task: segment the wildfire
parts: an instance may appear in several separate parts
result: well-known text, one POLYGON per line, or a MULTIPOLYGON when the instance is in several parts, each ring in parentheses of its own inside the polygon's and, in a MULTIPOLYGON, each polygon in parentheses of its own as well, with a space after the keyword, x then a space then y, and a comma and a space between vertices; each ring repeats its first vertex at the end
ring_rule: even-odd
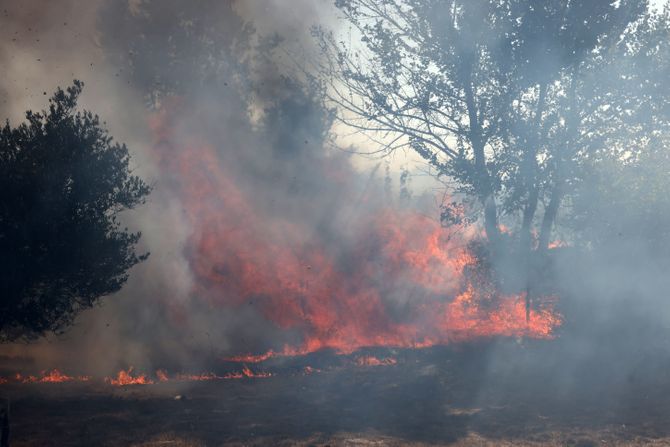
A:
MULTIPOLYGON (((468 250, 469 244, 479 236, 478 230, 460 225, 445 228, 436 220, 411 209, 380 209, 368 204, 370 211, 361 214, 357 223, 340 236, 336 246, 324 242, 312 224, 295 216, 277 216, 258 205, 252 192, 244 189, 235 179, 235 160, 227 159, 210 144, 195 139, 184 143, 173 135, 175 117, 166 108, 151 119, 156 138, 156 153, 162 168, 174 178, 175 195, 180 199, 192 232, 186 243, 186 254, 194 279, 193 294, 214 307, 252 309, 277 329, 302 335, 300 343, 225 359, 245 363, 258 363, 273 357, 302 355, 326 349, 345 355, 367 347, 420 348, 485 337, 520 336, 549 339, 561 320, 550 306, 531 310, 528 322, 523 296, 500 296, 485 290, 470 272, 476 268, 476 259, 468 250)), ((346 170, 341 160, 321 160, 314 168, 322 170, 329 188, 347 194, 347 175, 325 175, 346 170)))
POLYGON ((86 382, 90 380, 91 376, 69 376, 62 373, 57 369, 54 369, 50 371, 42 371, 40 376, 30 375, 25 376, 17 372, 12 378, 0 378, 0 384, 6 384, 11 382, 27 384, 32 383, 52 383, 75 382, 86 382))
MULTIPOLYGON (((201 381, 205 381, 229 379, 256 378, 260 378, 271 377, 273 374, 265 372, 254 372, 245 365, 241 372, 233 372, 220 376, 212 372, 193 374, 180 373, 176 374, 171 379, 166 371, 160 369, 156 371, 156 379, 160 383, 175 381, 180 382, 201 381)), ((144 374, 132 375, 133 368, 131 367, 127 370, 122 370, 118 372, 116 378, 107 378, 104 380, 114 386, 141 385, 155 384, 156 382, 144 374)))
POLYGON ((54 369, 49 372, 43 372, 41 377, 37 382, 46 383, 57 383, 75 381, 81 381, 85 382, 90 380, 90 376, 68 376, 61 373, 58 369, 54 369))
MULTIPOLYGON (((222 376, 212 372, 199 373, 195 374, 191 373, 178 373, 170 376, 166 370, 160 369, 156 370, 155 375, 155 380, 143 373, 133 374, 134 367, 130 367, 126 370, 120 370, 115 377, 104 377, 104 382, 117 387, 132 385, 149 385, 157 383, 206 381, 230 379, 259 378, 265 378, 273 376, 273 373, 265 372, 255 372, 245 365, 241 371, 228 373, 222 376)), ((49 371, 43 371, 40 376, 32 375, 24 375, 17 373, 10 377, 0 377, 0 385, 14 383, 20 384, 43 383, 88 382, 93 380, 91 376, 69 376, 62 373, 57 369, 49 371)))
POLYGON ((272 375, 271 373, 263 372, 254 372, 245 365, 242 372, 237 372, 229 373, 224 376, 225 379, 231 379, 252 378, 262 378, 271 377, 272 375))
POLYGON ((116 378, 105 378, 105 381, 114 386, 141 385, 153 384, 155 382, 150 379, 144 374, 140 374, 136 376, 132 376, 133 367, 129 367, 128 370, 122 370, 118 372, 116 378))
MULTIPOLYGON (((269 350, 269 351, 263 354, 258 355, 254 355, 250 354, 230 357, 225 358, 224 360, 229 361, 243 363, 258 363, 263 362, 271 358, 279 356, 289 355, 284 352, 277 353, 273 350, 269 350)), ((288 346, 286 349, 289 350, 288 346)))

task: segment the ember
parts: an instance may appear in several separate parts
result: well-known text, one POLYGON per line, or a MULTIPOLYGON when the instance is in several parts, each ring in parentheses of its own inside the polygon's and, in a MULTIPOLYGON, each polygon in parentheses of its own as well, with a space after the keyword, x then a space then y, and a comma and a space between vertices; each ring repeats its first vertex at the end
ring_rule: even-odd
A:
POLYGON ((176 376, 176 380, 181 381, 200 381, 219 380, 224 378, 222 377, 210 372, 211 373, 193 374, 179 374, 176 376))
POLYGON ((364 356, 356 358, 355 364, 359 366, 388 366, 397 364, 397 360, 391 357, 383 358, 382 359, 372 356, 364 356))
POLYGON ((155 382, 150 379, 144 374, 142 374, 135 376, 132 375, 133 367, 130 367, 127 371, 123 370, 119 371, 116 378, 105 378, 105 381, 114 386, 141 385, 153 384, 155 382))
POLYGON ((253 378, 263 378, 270 377, 274 374, 263 372, 254 372, 245 365, 242 372, 236 372, 227 374, 223 377, 226 379, 232 379, 253 378))
POLYGON ((40 376, 30 375, 25 376, 19 373, 17 373, 11 377, 8 378, 4 377, 0 377, 0 384, 17 383, 27 384, 34 383, 52 383, 75 382, 86 382, 90 380, 91 376, 69 376, 64 374, 57 369, 54 369, 50 371, 42 371, 40 376))
POLYGON ((58 369, 54 369, 49 372, 43 372, 42 377, 38 379, 38 382, 45 383, 57 383, 75 381, 83 381, 85 382, 90 380, 90 376, 69 376, 62 374, 58 369))

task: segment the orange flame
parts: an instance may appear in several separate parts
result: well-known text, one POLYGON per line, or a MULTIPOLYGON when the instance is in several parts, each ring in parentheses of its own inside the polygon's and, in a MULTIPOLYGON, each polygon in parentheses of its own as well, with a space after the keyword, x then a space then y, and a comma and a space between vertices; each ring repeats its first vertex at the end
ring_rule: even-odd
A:
POLYGON ((58 383, 74 381, 81 381, 85 382, 90 380, 90 376, 69 376, 62 374, 58 369, 54 369, 49 372, 43 372, 41 377, 37 382, 46 383, 58 383))
MULTIPOLYGON (((170 377, 166 370, 160 369, 156 371, 156 382, 144 374, 133 374, 133 367, 119 371, 115 377, 105 377, 103 381, 113 386, 142 385, 148 385, 156 383, 198 381, 205 381, 229 379, 258 378, 266 378, 275 375, 267 372, 255 372, 246 366, 244 366, 242 371, 229 373, 223 376, 220 376, 213 372, 209 372, 196 374, 178 373, 170 377)), ((6 384, 13 382, 22 384, 39 383, 60 383, 76 381, 83 382, 87 382, 93 379, 89 376, 69 376, 62 374, 59 370, 55 369, 49 372, 44 371, 40 377, 33 375, 25 376, 17 372, 12 378, 0 377, 0 384, 6 384)))
POLYGON ((273 374, 265 372, 254 372, 249 368, 245 365, 243 368, 242 372, 237 372, 229 373, 224 376, 225 379, 232 379, 253 378, 264 378, 271 377, 273 374))
POLYGON ((133 367, 131 366, 126 370, 122 370, 118 372, 116 378, 105 378, 105 381, 114 386, 141 385, 153 384, 155 382, 150 379, 144 374, 140 374, 136 376, 132 376, 133 367))
MULTIPOLYGON (((13 376, 13 381, 21 383, 48 383, 79 382, 85 382, 91 380, 90 376, 69 376, 62 373, 57 369, 54 369, 50 371, 42 371, 40 376, 30 375, 24 376, 18 373, 13 376)), ((0 378, 0 383, 8 383, 10 379, 4 378, 0 378)))
MULTIPOLYGON (((523 336, 534 338, 551 338, 554 329, 562 323, 559 315, 550 307, 531 310, 528 323, 523 296, 497 296, 494 301, 465 271, 475 268, 476 260, 466 247, 480 233, 472 227, 456 226, 444 228, 435 220, 415 211, 390 209, 366 212, 347 235, 347 251, 336 250, 321 242, 308 223, 275 216, 254 205, 254 196, 238 185, 227 164, 212 145, 194 140, 181 145, 172 133, 174 117, 165 109, 153 117, 151 124, 156 136, 156 150, 162 167, 175 178, 175 192, 182 202, 192 233, 187 242, 187 255, 194 279, 194 293, 212 305, 234 308, 253 303, 257 312, 278 329, 301 333, 301 343, 259 354, 240 355, 226 360, 255 364, 276 356, 301 355, 327 348, 346 355, 365 347, 418 348, 468 340, 480 337, 523 336)), ((347 175, 323 178, 335 190, 346 190, 347 175)), ((344 169, 340 162, 325 160, 319 169, 341 173, 344 169)))
POLYGON ((284 353, 277 353, 270 349, 269 351, 263 354, 258 355, 254 355, 250 354, 230 357, 225 358, 225 360, 234 362, 247 363, 259 363, 267 360, 274 357, 285 355, 284 353))

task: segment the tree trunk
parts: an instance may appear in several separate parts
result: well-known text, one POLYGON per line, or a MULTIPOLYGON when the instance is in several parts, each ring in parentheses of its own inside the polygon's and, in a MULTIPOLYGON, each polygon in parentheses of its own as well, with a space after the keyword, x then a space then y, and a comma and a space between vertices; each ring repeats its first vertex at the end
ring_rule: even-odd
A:
POLYGON ((572 147, 575 141, 580 121, 576 106, 576 71, 577 67, 573 67, 572 77, 570 87, 568 92, 569 106, 567 117, 565 144, 565 153, 558 154, 554 185, 549 203, 545 209, 538 242, 538 252, 545 253, 548 248, 551 236, 552 228, 555 222, 564 194, 564 187, 567 186, 562 175, 562 166, 564 161, 568 159, 567 154, 568 148, 572 147))
POLYGON ((531 229, 533 220, 536 212, 538 201, 538 197, 539 193, 537 188, 533 187, 530 192, 528 201, 524 210, 520 238, 520 251, 526 255, 530 253, 531 249, 531 229))
POLYGON ((540 144, 544 137, 542 130, 542 115, 544 110, 546 99, 546 85, 541 83, 539 86, 539 92, 534 124, 529 140, 529 144, 524 159, 524 166, 526 170, 524 181, 525 181, 528 194, 527 204, 524 208, 522 224, 519 243, 520 243, 520 251, 523 261, 526 286, 525 300, 526 312, 526 321, 529 322, 532 303, 533 273, 531 233, 532 225, 536 212, 539 198, 537 155, 540 144))
POLYGON ((563 193, 561 184, 559 183, 554 186, 550 202, 546 208, 544 214, 539 238, 538 251, 545 252, 548 248, 550 240, 552 228, 556 218, 562 199, 563 193))
POLYGON ((535 186, 531 191, 528 203, 524 211, 522 227, 520 238, 521 254, 523 256, 525 280, 526 284, 525 302, 526 312, 526 321, 530 322, 530 312, 532 304, 533 265, 532 260, 531 233, 531 227, 533 219, 535 215, 538 201, 538 190, 535 186))
POLYGON ((539 84, 538 100, 535 113, 534 123, 531 134, 528 139, 528 145, 523 162, 523 166, 525 173, 523 178, 528 196, 527 202, 524 208, 521 232, 520 237, 520 252, 528 258, 531 250, 531 234, 532 224, 536 211, 539 198, 539 189, 537 183, 537 155, 540 144, 544 137, 542 130, 542 115, 545 107, 547 88, 545 84, 539 84))
POLYGON ((477 174, 479 186, 479 198, 484 208, 484 225, 487 238, 493 250, 495 250, 499 242, 499 231, 497 219, 497 209, 492 182, 486 164, 485 145, 479 119, 471 81, 471 70, 467 70, 463 84, 468 112, 469 124, 470 128, 469 137, 473 149, 475 170, 477 174))
POLYGON ((492 192, 484 201, 485 232, 488 239, 494 249, 498 246, 500 237, 500 232, 497 221, 497 206, 492 192))

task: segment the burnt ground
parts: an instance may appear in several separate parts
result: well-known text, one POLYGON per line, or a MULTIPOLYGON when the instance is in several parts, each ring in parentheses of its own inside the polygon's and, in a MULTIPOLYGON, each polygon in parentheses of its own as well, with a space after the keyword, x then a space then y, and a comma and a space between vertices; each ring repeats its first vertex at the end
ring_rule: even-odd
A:
POLYGON ((630 358, 618 369, 595 354, 572 364, 561 357, 561 342, 511 342, 390 353, 398 359, 397 365, 360 367, 349 363, 331 364, 319 358, 280 361, 268 367, 277 373, 274 377, 179 384, 173 383, 115 388, 98 384, 57 384, 3 385, 0 392, 12 398, 12 446, 200 446, 245 445, 562 445, 574 446, 607 445, 670 445, 670 367, 650 358, 644 368, 632 367, 630 358), (301 370, 310 361, 327 365, 322 372, 306 375, 301 370))

